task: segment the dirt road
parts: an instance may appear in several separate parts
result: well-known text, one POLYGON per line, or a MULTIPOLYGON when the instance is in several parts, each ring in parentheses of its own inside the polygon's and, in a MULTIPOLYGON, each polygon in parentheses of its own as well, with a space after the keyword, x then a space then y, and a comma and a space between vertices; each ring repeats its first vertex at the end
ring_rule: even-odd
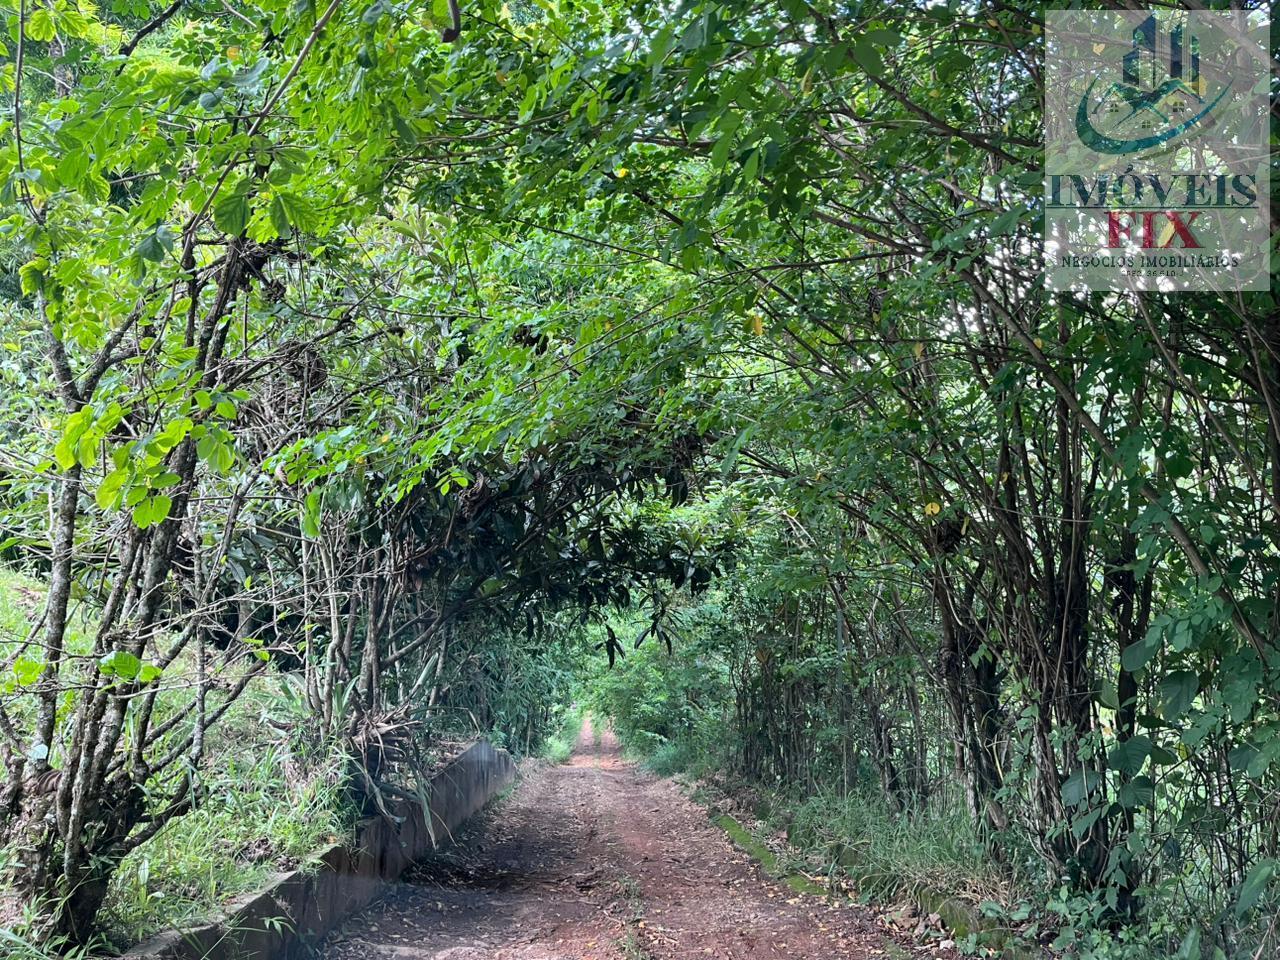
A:
POLYGON ((569 764, 532 771, 506 800, 458 838, 459 844, 415 869, 392 894, 355 917, 326 941, 321 954, 325 960, 718 960, 829 960, 942 955, 934 949, 920 953, 888 941, 871 914, 857 907, 831 905, 818 896, 802 896, 763 875, 677 787, 621 759, 613 734, 586 726, 569 764))

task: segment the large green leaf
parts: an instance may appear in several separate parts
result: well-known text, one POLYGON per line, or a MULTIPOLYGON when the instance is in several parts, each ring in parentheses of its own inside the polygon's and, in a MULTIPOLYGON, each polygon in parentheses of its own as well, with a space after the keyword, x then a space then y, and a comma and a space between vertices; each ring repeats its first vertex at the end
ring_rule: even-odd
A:
POLYGON ((1108 766, 1113 770, 1131 777, 1137 775, 1145 764, 1146 760, 1152 749, 1152 740, 1145 735, 1139 734, 1131 737, 1123 743, 1112 749, 1108 756, 1108 766))
POLYGON ((1196 674, 1186 670, 1178 670, 1170 673, 1161 679, 1159 687, 1163 715, 1166 720, 1174 720, 1185 715, 1191 707, 1199 691, 1199 680, 1196 674))

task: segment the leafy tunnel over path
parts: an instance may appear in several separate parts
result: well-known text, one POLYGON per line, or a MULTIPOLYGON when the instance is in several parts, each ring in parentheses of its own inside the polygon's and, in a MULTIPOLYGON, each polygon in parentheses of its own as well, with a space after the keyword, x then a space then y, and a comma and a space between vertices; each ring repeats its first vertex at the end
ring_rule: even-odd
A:
POLYGON ((33 956, 121 946, 150 929, 216 909, 233 884, 415 791, 452 736, 484 731, 523 755, 543 750, 573 702, 591 699, 650 763, 733 782, 818 855, 871 857, 876 875, 928 873, 1081 959, 1252 958, 1275 952, 1280 734, 1280 321, 1273 292, 1107 294, 1046 291, 1040 264, 1045 29, 1042 5, 1025 2, 699 0, 658 7, 608 0, 334 0, 6 1, 0 92, 0 924, 33 956))

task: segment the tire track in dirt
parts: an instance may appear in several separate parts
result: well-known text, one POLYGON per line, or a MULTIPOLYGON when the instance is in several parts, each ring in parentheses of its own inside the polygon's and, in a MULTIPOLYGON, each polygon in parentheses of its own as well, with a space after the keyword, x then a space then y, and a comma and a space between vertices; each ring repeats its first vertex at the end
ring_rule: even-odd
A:
MULTIPOLYGON (((871 960, 909 956, 915 951, 887 941, 870 911, 799 894, 763 875, 672 782, 654 777, 622 759, 613 733, 585 725, 574 754, 567 765, 537 768, 523 777, 513 793, 457 836, 458 844, 412 869, 393 891, 332 934, 319 949, 323 960, 756 960, 871 960)), ((936 949, 915 954, 942 957, 936 949)))

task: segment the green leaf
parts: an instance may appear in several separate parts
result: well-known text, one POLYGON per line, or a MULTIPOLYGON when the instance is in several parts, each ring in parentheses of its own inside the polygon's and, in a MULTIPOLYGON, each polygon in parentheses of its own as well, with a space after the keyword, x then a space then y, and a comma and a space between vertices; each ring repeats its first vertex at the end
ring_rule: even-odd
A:
POLYGON ((1223 701, 1227 707, 1232 724, 1241 724, 1248 721, 1259 701, 1259 691, 1262 678, 1260 666, 1255 657, 1241 663, 1241 658, 1237 658, 1235 664, 1228 664, 1236 669, 1224 669, 1219 675, 1225 674, 1221 689, 1223 701))
POLYGON ((99 507, 105 510, 118 507, 122 498, 122 488, 128 476, 127 470, 116 469, 106 475, 95 494, 95 500, 99 507))
POLYGON ((272 224, 279 236, 289 236, 291 232, 291 226, 279 193, 277 193, 272 199, 269 211, 272 224))
POLYGON ((145 529, 152 525, 151 514, 151 503, 150 499, 144 498, 134 505, 131 515, 133 523, 140 529, 145 529))
POLYGON ((161 494, 140 499, 133 508, 132 513, 133 522, 141 529, 145 529, 149 527, 163 522, 168 516, 172 506, 172 501, 168 496, 161 494))
POLYGON ((367 25, 372 25, 377 23, 379 19, 391 12, 391 4, 386 0, 375 0, 364 12, 361 18, 363 23, 367 25))
POLYGON ((873 75, 881 75, 884 71, 884 64, 879 52, 873 44, 865 40, 855 41, 852 47, 850 53, 854 62, 866 72, 873 75))
POLYGON ((942 57, 935 68, 939 82, 944 84, 949 83, 957 76, 962 74, 973 66, 973 59, 959 51, 953 51, 942 57))
POLYGON ((1151 739, 1145 735, 1140 734, 1131 737, 1123 743, 1112 749, 1108 756, 1108 765, 1110 769, 1124 774, 1131 777, 1137 775, 1145 764, 1147 758, 1151 751, 1152 743, 1151 739))
POLYGON ((397 113, 392 118, 392 124, 400 138, 410 145, 416 145, 419 140, 417 132, 411 123, 405 118, 397 113))
POLYGON ((103 674, 129 680, 137 678, 142 667, 142 661, 136 656, 126 651, 116 650, 100 659, 98 663, 99 669, 103 674))
POLYGON ((1165 460, 1165 466, 1166 472, 1171 479, 1181 479, 1191 476, 1195 468, 1194 462, 1187 456, 1183 454, 1173 454, 1165 460))
POLYGON ((996 236, 1002 236, 1010 234, 1016 231, 1023 213, 1021 209, 1014 207, 998 215, 992 222, 990 229, 992 234, 996 236))
POLYGON ((21 656, 14 663, 12 668, 19 685, 24 686, 30 686, 38 681, 44 669, 43 663, 26 656, 21 656))
POLYGON ((235 455, 233 448, 229 444, 221 443, 215 446, 212 452, 211 462, 218 473, 225 476, 234 465, 235 455))
POLYGON ((87 149, 76 148, 68 151, 58 163, 56 173, 59 182, 69 187, 78 187, 88 171, 90 158, 87 149))
POLYGON ((56 9, 57 27, 67 36, 78 38, 86 38, 92 35, 94 23, 83 13, 72 7, 56 9))
POLYGON ((1106 810, 1106 806, 1097 806, 1072 820, 1071 829, 1074 836, 1078 839, 1084 836, 1093 826, 1106 810))
POLYGON ((1126 646, 1121 657, 1121 665, 1126 672, 1133 673, 1139 672, 1155 654, 1159 648, 1161 637, 1161 629, 1153 627, 1147 634, 1144 639, 1126 646))
POLYGON ((704 45, 706 41, 706 16, 699 16, 689 24, 682 35, 680 42, 681 48, 687 51, 693 51, 704 45))
POLYGON ((1246 743, 1233 748, 1228 754, 1228 761, 1230 769, 1237 772, 1242 772, 1247 770, 1260 754, 1259 750, 1251 744, 1246 743))
POLYGON ((306 495, 304 510, 301 522, 301 527, 304 535, 314 538, 319 536, 320 530, 319 518, 320 514, 320 495, 318 491, 312 491, 306 495))
POLYGON ((1241 918, 1255 907, 1266 890, 1276 872, 1277 861, 1273 859, 1265 859, 1256 863, 1240 886, 1235 909, 1236 917, 1241 918))
POLYGON ((54 460, 63 471, 71 470, 77 464, 76 443, 68 436, 64 435, 54 447, 54 460))
POLYGON ((1150 754, 1151 760, 1154 765, 1165 766, 1169 766, 1177 764, 1180 761, 1176 754, 1155 744, 1151 749, 1150 754))
POLYGON ((152 524, 157 524, 163 522, 169 515, 172 505, 171 498, 163 494, 159 494, 151 498, 152 505, 151 510, 151 520, 152 524))
POLYGON ((1169 674, 1162 679, 1159 686, 1160 701, 1164 720, 1174 720, 1185 715, 1192 705, 1199 690, 1199 682, 1197 674, 1184 670, 1179 670, 1169 674))
POLYGON ((239 236, 244 232, 250 213, 250 206, 246 191, 243 187, 230 192, 223 191, 215 201, 213 208, 214 221, 218 228, 228 235, 239 236))
POLYGON ((138 246, 137 252, 143 259, 153 262, 160 262, 174 247, 174 235, 172 231, 167 225, 161 224, 152 232, 144 237, 138 246))
POLYGON ((736 136, 736 127, 721 132, 711 152, 711 163, 717 169, 723 169, 727 164, 730 152, 736 136))
POLYGON ((45 280, 45 271, 49 264, 44 258, 36 258, 23 265, 19 268, 20 289, 24 295, 31 295, 43 291, 45 280))
POLYGON ((1098 772, 1090 769, 1082 768, 1073 772, 1064 782, 1061 788, 1061 794, 1064 804, 1069 807, 1073 807, 1081 803, 1097 788, 1101 781, 1101 777, 1098 772))
POLYGON ((900 34, 892 30, 882 28, 878 28, 867 31, 864 35, 863 39, 882 46, 893 47, 901 43, 903 38, 900 34))
POLYGON ((1192 928, 1185 936, 1173 960, 1200 960, 1201 954, 1201 935, 1198 928, 1192 928))
POLYGON ((1130 809, 1145 806, 1149 807, 1154 804, 1155 790, 1153 781, 1145 775, 1139 775, 1129 782, 1123 785, 1117 795, 1118 802, 1125 808, 1130 809))
MULTIPOLYGON (((306 230, 314 225, 315 218, 313 209, 307 202, 296 194, 286 191, 282 191, 276 194, 275 201, 279 202, 281 214, 289 224, 300 230, 306 230)), ((273 211, 273 220, 275 215, 273 211)))
POLYGON ((1108 680, 1104 680, 1097 694, 1097 702, 1108 709, 1113 710, 1119 710, 1120 706, 1118 698, 1118 691, 1114 682, 1108 680))
POLYGON ((56 35, 56 28, 52 13, 49 9, 43 7, 31 11, 26 19, 25 32, 29 39, 39 42, 47 42, 53 40, 56 35))
POLYGON ((1276 750, 1274 740, 1252 758, 1246 767, 1246 774, 1251 778, 1256 780, 1264 777, 1275 757, 1276 750))

